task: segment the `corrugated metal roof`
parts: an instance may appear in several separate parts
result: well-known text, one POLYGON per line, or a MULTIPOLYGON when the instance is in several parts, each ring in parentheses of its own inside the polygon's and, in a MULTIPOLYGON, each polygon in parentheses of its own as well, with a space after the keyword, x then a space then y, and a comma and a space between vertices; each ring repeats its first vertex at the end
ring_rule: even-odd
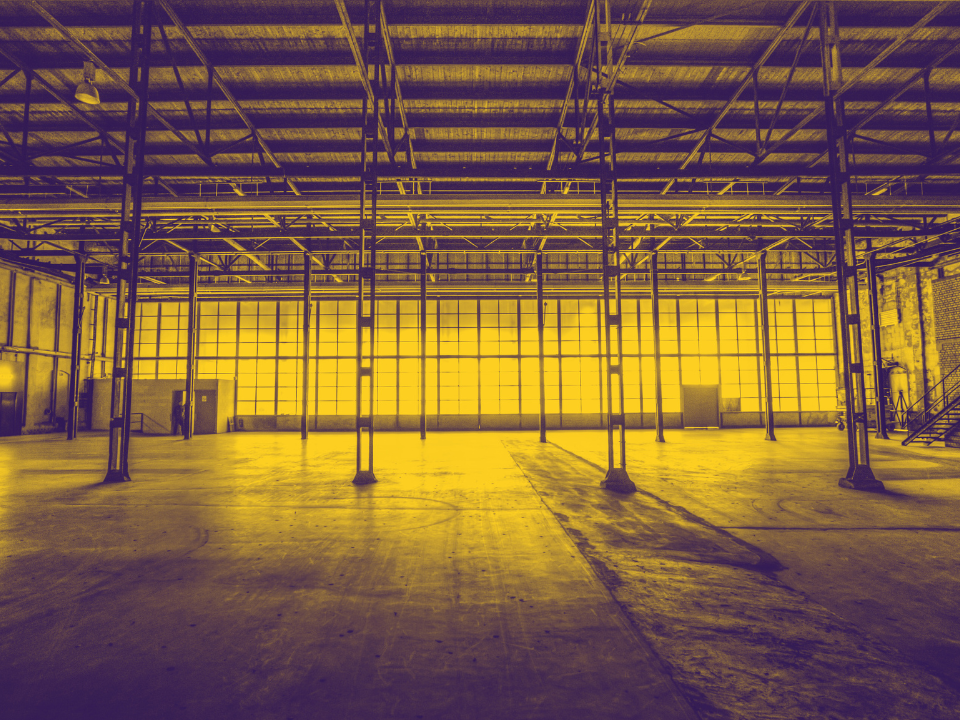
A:
MULTIPOLYGON (((216 87, 208 93, 208 72, 183 35, 157 6, 151 49, 150 104, 157 115, 148 122, 146 169, 148 193, 192 197, 245 191, 324 196, 359 188, 363 87, 348 37, 333 0, 220 0, 195 4, 174 0, 173 7, 240 107, 240 113, 216 87)), ((637 0, 613 1, 612 54, 617 59, 631 36, 636 38, 614 87, 617 161, 622 192, 753 192, 810 193, 827 189, 818 18, 807 9, 790 30, 780 33, 798 2, 741 3, 653 0, 640 28, 631 23, 643 5, 637 0), (751 81, 751 68, 782 33, 779 43, 751 81), (707 135, 721 111, 724 119, 707 135)), ((396 145, 396 165, 389 168, 386 149, 379 153, 381 171, 430 193, 595 193, 600 145, 591 129, 596 107, 588 95, 590 46, 567 104, 589 1, 383 0, 401 97, 396 113, 381 116, 396 145), (406 138, 400 109, 410 128, 406 138)), ((125 81, 129 72, 131 0, 40 0, 40 5, 66 26, 66 35, 24 2, 1 0, 0 9, 0 189, 0 197, 72 197, 80 193, 119 196, 128 93, 99 69, 100 106, 86 106, 72 101, 85 58, 80 42, 125 81), (26 73, 15 71, 14 57, 30 69, 32 84, 24 145, 26 73)), ((837 2, 844 79, 859 78, 844 96, 847 128, 863 125, 850 140, 852 170, 864 193, 895 183, 924 183, 924 192, 956 195, 960 186, 960 50, 960 6, 946 7, 924 27, 913 29, 934 2, 837 2), (874 68, 860 74, 891 43, 903 42, 874 68)), ((362 3, 347 2, 355 40, 363 45, 362 3)), ((253 212, 244 220, 251 228, 272 223, 253 212)), ((394 180, 381 185, 385 193, 401 192, 394 180)), ((478 209, 465 214, 476 223, 478 209)))

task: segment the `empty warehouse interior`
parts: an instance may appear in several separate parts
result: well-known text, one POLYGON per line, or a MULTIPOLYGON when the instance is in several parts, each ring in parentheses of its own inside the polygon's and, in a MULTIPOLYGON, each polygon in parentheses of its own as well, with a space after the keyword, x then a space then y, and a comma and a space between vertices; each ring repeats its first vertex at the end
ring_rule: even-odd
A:
POLYGON ((935 719, 960 717, 960 2, 907 1, 463 0, 0 0, 0 700, 3 718, 701 718, 935 719))

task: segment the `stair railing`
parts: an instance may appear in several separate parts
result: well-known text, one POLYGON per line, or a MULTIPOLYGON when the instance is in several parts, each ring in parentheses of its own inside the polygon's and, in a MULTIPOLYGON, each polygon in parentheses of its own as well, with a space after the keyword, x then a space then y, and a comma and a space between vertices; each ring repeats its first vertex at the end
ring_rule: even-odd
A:
POLYGON ((922 397, 907 408, 908 429, 912 431, 924 426, 932 420, 960 395, 960 366, 958 366, 945 376, 922 397))

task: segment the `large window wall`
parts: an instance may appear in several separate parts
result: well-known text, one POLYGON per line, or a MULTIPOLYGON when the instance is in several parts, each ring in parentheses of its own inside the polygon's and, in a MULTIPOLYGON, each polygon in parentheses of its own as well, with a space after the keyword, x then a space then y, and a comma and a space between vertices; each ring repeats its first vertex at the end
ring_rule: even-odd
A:
MULTIPOLYGON (((539 410, 539 392, 536 300, 513 298, 451 299, 427 300, 426 386, 428 415, 535 415, 539 410)), ((198 378, 237 378, 237 415, 299 415, 302 389, 300 350, 302 304, 295 301, 199 302, 198 378)), ((660 302, 663 408, 666 413, 681 412, 682 385, 719 385, 724 412, 759 412, 761 405, 759 332, 754 298, 662 298, 660 302)), ((837 404, 833 308, 831 300, 782 298, 769 303, 774 410, 786 412, 833 411, 837 404)), ((604 405, 601 304, 597 298, 563 298, 545 300, 545 407, 549 415, 576 416, 601 414, 604 405)), ((348 299, 316 301, 309 343, 311 361, 310 413, 318 416, 355 414, 356 302, 348 299)), ((416 415, 419 411, 420 360, 419 302, 413 299, 377 300, 375 413, 384 416, 416 415)), ((187 304, 144 302, 138 305, 136 378, 178 378, 186 376, 187 304)), ((652 413, 654 409, 653 320, 649 298, 623 299, 625 412, 652 413)))

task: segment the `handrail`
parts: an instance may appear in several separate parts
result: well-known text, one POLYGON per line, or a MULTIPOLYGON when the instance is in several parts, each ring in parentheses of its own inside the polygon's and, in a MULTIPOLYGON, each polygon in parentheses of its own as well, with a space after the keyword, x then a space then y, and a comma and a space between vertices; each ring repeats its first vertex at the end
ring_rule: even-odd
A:
POLYGON ((130 415, 130 428, 133 432, 135 423, 134 416, 139 416, 139 426, 138 431, 142 433, 143 431, 143 421, 144 417, 143 413, 133 413, 133 411, 130 415))
POLYGON ((957 391, 960 387, 960 365, 945 376, 923 396, 907 408, 908 426, 911 430, 925 425, 941 412, 957 395, 957 391), (931 403, 928 398, 939 389, 941 389, 939 397, 931 403), (947 390, 942 390, 948 380, 956 374, 952 385, 947 390), (924 409, 913 414, 916 406, 927 401, 924 409))

